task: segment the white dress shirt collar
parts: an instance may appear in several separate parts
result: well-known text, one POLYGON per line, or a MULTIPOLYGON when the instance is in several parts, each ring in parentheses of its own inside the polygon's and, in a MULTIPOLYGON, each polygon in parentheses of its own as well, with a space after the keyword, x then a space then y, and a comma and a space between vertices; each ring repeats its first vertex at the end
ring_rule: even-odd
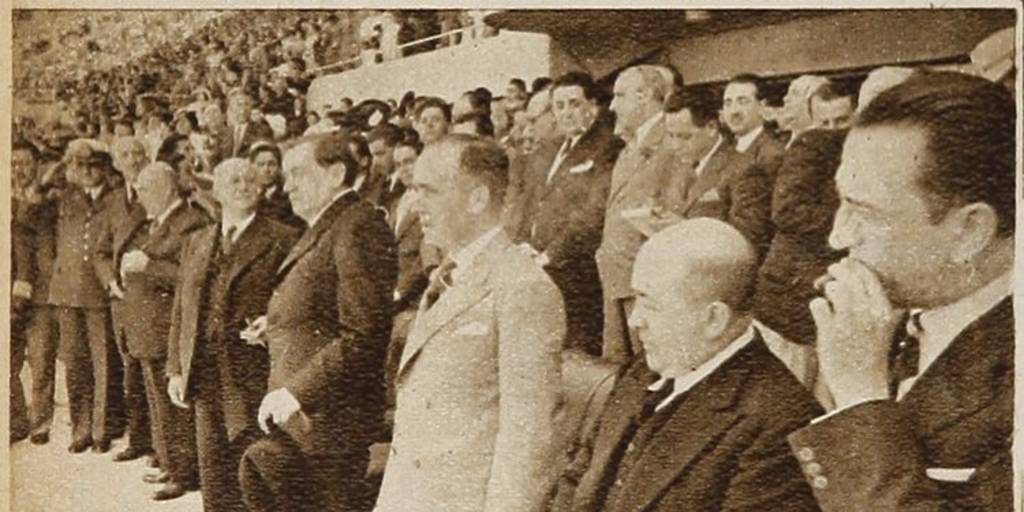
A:
POLYGON ((355 192, 356 188, 350 187, 345 189, 340 192, 317 213, 314 217, 309 223, 309 227, 314 226, 328 209, 335 203, 344 196, 352 192, 355 192))
POLYGON ((920 315, 920 332, 915 332, 911 325, 911 335, 916 335, 920 344, 920 353, 917 377, 900 382, 898 398, 902 398, 910 389, 915 381, 932 365, 958 336, 971 324, 991 310, 1012 293, 1012 270, 988 283, 971 294, 953 303, 933 309, 922 311, 920 315))
POLYGON ((762 125, 745 134, 737 137, 736 148, 740 153, 745 153, 764 130, 764 126, 762 125))
POLYGON ((154 222, 153 227, 159 226, 163 224, 170 215, 177 209, 184 204, 184 200, 180 198, 177 199, 170 205, 158 217, 148 219, 154 222))
POLYGON ((254 212, 242 220, 233 224, 226 222, 222 219, 221 226, 221 233, 222 237, 226 237, 229 231, 233 229, 231 242, 236 242, 244 231, 245 231, 255 218, 256 213, 254 212))
MULTIPOLYGON (((754 340, 755 334, 752 324, 746 331, 736 338, 728 345, 709 359, 691 371, 674 379, 674 387, 672 393, 656 406, 656 411, 660 410, 670 404, 681 395, 691 389, 719 368, 728 360, 754 340)), ((650 386, 648 390, 654 392, 661 390, 670 379, 663 377, 650 386)))
POLYGON ((636 131, 633 141, 636 147, 640 147, 648 135, 656 124, 661 121, 664 116, 663 112, 659 111, 642 124, 636 131))

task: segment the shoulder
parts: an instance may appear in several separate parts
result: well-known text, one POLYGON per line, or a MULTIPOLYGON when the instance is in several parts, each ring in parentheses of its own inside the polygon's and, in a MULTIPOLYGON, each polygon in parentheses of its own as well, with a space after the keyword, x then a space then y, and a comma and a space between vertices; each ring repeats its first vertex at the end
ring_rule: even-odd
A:
POLYGON ((760 417, 768 424, 803 424, 824 412, 813 396, 796 378, 782 362, 774 356, 768 348, 758 339, 747 349, 749 376, 744 385, 740 404, 749 414, 760 417))
POLYGON ((544 301, 549 299, 551 295, 558 297, 558 290, 547 274, 533 259, 533 249, 524 245, 510 245, 503 249, 495 260, 492 278, 495 288, 525 300, 536 301, 544 301))
POLYGON ((284 223, 267 215, 258 213, 254 221, 258 220, 264 224, 268 233, 269 238, 276 241, 284 241, 288 243, 293 243, 301 236, 302 230, 296 227, 284 223))

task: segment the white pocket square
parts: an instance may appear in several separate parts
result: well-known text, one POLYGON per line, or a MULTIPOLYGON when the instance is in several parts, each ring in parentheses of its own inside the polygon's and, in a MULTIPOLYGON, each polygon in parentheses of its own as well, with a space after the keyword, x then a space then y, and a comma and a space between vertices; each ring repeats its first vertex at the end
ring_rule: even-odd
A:
POLYGON ((926 468, 926 474, 930 479, 943 482, 964 483, 969 481, 976 471, 976 468, 926 468))
POLYGON ((717 201, 722 200, 718 192, 717 188, 711 188, 698 198, 698 202, 704 202, 717 201))
POLYGON ((489 334, 489 328, 486 323, 478 322, 466 324, 455 331, 454 335, 461 335, 474 336, 489 334))
POLYGON ((587 172, 592 169, 594 164, 593 160, 586 160, 588 161, 576 165, 570 168, 568 172, 571 174, 578 174, 587 172))

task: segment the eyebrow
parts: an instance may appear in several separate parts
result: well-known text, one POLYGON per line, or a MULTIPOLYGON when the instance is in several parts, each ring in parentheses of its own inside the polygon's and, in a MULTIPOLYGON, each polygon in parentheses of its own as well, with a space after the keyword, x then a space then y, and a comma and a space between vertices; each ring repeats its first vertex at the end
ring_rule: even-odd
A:
POLYGON ((855 198, 841 192, 839 192, 840 198, 850 204, 856 207, 876 212, 880 212, 882 210, 877 206, 871 204, 864 200, 855 198))

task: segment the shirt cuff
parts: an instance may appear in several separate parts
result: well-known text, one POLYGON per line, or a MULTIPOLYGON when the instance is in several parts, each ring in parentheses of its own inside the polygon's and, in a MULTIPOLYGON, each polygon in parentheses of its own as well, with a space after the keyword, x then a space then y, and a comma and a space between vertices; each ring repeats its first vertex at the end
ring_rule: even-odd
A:
POLYGON ((32 298, 33 287, 29 282, 21 280, 17 280, 12 283, 12 288, 11 292, 12 296, 28 300, 32 298))

